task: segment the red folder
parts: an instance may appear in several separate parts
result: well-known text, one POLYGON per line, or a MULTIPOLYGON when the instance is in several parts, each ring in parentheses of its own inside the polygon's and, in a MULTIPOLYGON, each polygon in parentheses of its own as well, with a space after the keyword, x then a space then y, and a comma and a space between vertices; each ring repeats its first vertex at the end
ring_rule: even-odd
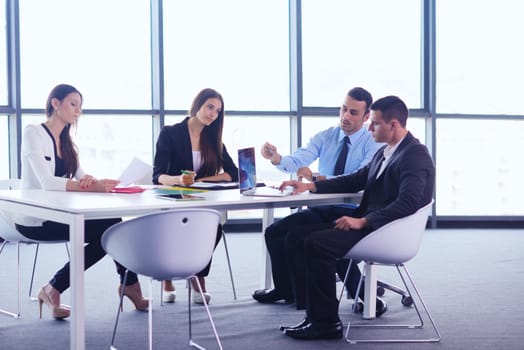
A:
POLYGON ((142 187, 138 186, 129 186, 127 187, 116 187, 110 192, 115 193, 140 193, 145 191, 146 189, 142 187))

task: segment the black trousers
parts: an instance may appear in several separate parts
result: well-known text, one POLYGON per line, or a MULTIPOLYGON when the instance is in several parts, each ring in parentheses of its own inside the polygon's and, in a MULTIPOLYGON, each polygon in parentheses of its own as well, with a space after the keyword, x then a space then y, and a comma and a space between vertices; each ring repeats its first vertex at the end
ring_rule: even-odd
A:
MULTIPOLYGON (((120 218, 111 219, 91 220, 85 221, 85 239, 84 262, 86 270, 105 256, 106 254, 101 244, 101 237, 105 230, 116 223, 121 222, 120 218)), ((28 226, 16 225, 17 230, 28 238, 42 241, 69 240, 69 225, 64 224, 51 221, 45 221, 42 226, 28 226)), ((51 285, 61 293, 70 287, 70 264, 68 261, 53 277, 49 282, 51 285)), ((126 285, 135 284, 138 280, 136 273, 130 271, 127 278, 126 285)), ((120 275, 120 282, 122 285, 126 268, 115 261, 118 274, 120 275)))
MULTIPOLYGON (((332 222, 314 225, 297 227, 290 232, 286 251, 293 267, 292 275, 296 290, 305 289, 306 310, 307 316, 313 321, 331 323, 339 321, 338 312, 339 305, 336 290, 336 277, 337 265, 341 258, 360 240, 365 236, 364 232, 352 230, 346 231, 333 228, 332 222)), ((360 270, 353 264, 357 268, 349 278, 357 284, 360 277, 360 270)), ((363 293, 359 296, 363 297, 363 293)))
MULTIPOLYGON (((210 268, 212 260, 213 259, 211 259, 206 267, 196 275, 199 277, 204 277, 208 276, 209 272, 210 272, 210 268)), ((222 237, 223 233, 223 229, 221 224, 219 224, 218 227, 216 236, 215 247, 216 248, 222 237)))
MULTIPOLYGON (((266 228, 265 235, 266 246, 271 259, 272 267, 272 275, 275 288, 281 296, 289 299, 294 297, 297 308, 302 309, 306 307, 306 288, 305 284, 295 278, 295 271, 305 269, 303 263, 296 265, 295 259, 291 256, 289 250, 294 251, 296 246, 296 241, 301 232, 306 232, 308 227, 318 226, 325 227, 333 227, 333 221, 343 216, 348 216, 352 215, 354 208, 343 206, 316 206, 290 215, 274 223, 266 228), (291 231, 296 232, 290 240, 290 233, 291 231)), ((356 264, 352 264, 346 285, 351 297, 354 298, 360 276, 360 270, 356 264)), ((336 264, 336 270, 342 280, 347 270, 348 264, 348 260, 339 260, 336 264)), ((363 291, 359 294, 363 297, 363 291)))

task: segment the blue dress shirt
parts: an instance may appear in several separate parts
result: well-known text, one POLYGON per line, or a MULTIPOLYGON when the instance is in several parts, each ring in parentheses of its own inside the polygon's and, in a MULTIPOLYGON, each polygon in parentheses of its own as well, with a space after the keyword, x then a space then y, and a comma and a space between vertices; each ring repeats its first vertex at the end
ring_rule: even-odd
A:
MULTIPOLYGON (((306 147, 302 147, 296 150, 292 155, 286 156, 282 156, 280 164, 276 166, 279 170, 288 173, 294 173, 301 167, 308 166, 319 157, 319 163, 318 170, 320 175, 327 176, 328 178, 333 177, 335 165, 339 154, 342 148, 343 139, 345 135, 339 126, 323 130, 312 137, 306 147)), ((349 174, 354 172, 368 163, 376 152, 383 144, 376 143, 371 134, 366 127, 362 127, 359 131, 349 136, 351 144, 349 149, 345 166, 344 174, 349 174)))

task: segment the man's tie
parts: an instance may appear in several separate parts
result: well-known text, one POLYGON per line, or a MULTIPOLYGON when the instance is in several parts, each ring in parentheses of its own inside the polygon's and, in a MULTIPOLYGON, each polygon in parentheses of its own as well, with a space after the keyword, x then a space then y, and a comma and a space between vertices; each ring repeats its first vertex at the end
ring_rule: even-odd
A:
POLYGON ((341 151, 336 162, 334 170, 334 174, 335 176, 344 174, 345 165, 347 157, 350 141, 348 136, 343 137, 343 143, 341 151))

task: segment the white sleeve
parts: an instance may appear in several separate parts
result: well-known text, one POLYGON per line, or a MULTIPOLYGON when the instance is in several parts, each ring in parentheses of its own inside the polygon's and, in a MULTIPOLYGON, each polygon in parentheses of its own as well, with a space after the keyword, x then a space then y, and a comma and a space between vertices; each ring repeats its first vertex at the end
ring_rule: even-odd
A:
POLYGON ((55 164, 54 159, 54 154, 49 155, 45 152, 49 150, 49 144, 46 144, 46 135, 40 133, 37 125, 30 125, 24 129, 22 140, 22 150, 21 155, 26 161, 26 165, 30 167, 32 171, 30 172, 34 178, 32 180, 37 182, 43 190, 52 190, 65 191, 68 178, 58 177, 54 175, 54 168, 55 164))

